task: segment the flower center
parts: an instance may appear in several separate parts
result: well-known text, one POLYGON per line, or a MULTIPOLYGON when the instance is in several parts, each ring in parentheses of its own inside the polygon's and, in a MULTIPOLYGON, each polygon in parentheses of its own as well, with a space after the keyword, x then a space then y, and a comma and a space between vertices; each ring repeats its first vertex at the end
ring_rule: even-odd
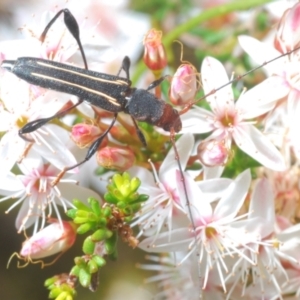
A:
POLYGON ((211 227, 207 227, 205 230, 206 237, 209 239, 214 237, 218 234, 215 228, 211 227))
POLYGON ((219 120, 222 124, 224 127, 228 127, 230 128, 234 126, 235 122, 235 115, 234 115, 230 113, 226 112, 219 120))
POLYGON ((19 128, 21 128, 25 126, 28 122, 28 117, 24 116, 20 116, 17 120, 16 122, 16 126, 19 128))

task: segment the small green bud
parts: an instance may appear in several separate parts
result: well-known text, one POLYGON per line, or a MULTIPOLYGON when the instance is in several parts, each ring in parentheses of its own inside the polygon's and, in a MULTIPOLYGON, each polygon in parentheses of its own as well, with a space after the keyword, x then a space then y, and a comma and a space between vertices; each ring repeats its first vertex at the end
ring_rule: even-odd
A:
POLYGON ((105 193, 104 196, 105 201, 112 204, 117 204, 118 200, 113 194, 109 192, 110 193, 105 193))
POLYGON ((123 179, 122 175, 117 173, 118 174, 115 174, 112 178, 114 184, 116 185, 117 189, 121 188, 121 187, 123 184, 123 179))
POLYGON ((74 299, 73 296, 72 296, 68 294, 66 298, 64 299, 67 300, 73 300, 74 299))
POLYGON ((60 287, 54 287, 56 288, 52 288, 49 293, 49 298, 52 299, 58 297, 62 291, 60 287))
POLYGON ((77 228, 77 233, 79 234, 83 234, 92 229, 95 226, 91 223, 85 223, 81 225, 77 228))
POLYGON ((75 224, 80 224, 88 222, 90 220, 86 217, 75 217, 73 221, 74 221, 75 224))
POLYGON ((66 213, 68 217, 74 219, 76 217, 77 209, 69 209, 66 213))
POLYGON ((77 210, 76 217, 83 218, 88 218, 90 214, 90 213, 89 211, 81 210, 77 210))
POLYGON ((90 210, 90 208, 84 204, 80 200, 76 199, 74 199, 73 202, 74 206, 79 210, 91 211, 90 210))
POLYGON ((141 181, 136 177, 135 177, 131 179, 130 184, 131 191, 134 192, 138 189, 141 183, 141 181))
POLYGON ((92 259, 97 265, 99 268, 104 266, 106 263, 105 259, 102 257, 98 255, 94 255, 92 259))
POLYGON ((99 201, 93 198, 89 198, 88 201, 90 205, 92 210, 95 214, 95 215, 99 217, 101 214, 101 209, 99 201))
POLYGON ((102 211, 103 215, 103 216, 108 217, 112 216, 111 215, 111 208, 107 206, 105 208, 104 207, 102 211))
POLYGON ((79 280, 80 284, 84 287, 88 287, 90 285, 91 279, 91 275, 88 271, 87 269, 83 268, 80 271, 79 276, 79 280))
POLYGON ((112 232, 110 230, 106 229, 99 229, 93 233, 91 237, 94 242, 98 242, 109 238, 112 236, 112 232))
POLYGON ((128 204, 123 201, 119 201, 117 204, 117 207, 120 209, 124 209, 127 205, 128 204))
POLYGON ((85 260, 81 257, 75 257, 74 260, 75 264, 80 267, 84 266, 85 264, 85 260))
POLYGON ((71 275, 78 277, 79 277, 79 273, 81 268, 77 265, 73 266, 70 272, 70 276, 71 275))
POLYGON ((68 296, 70 296, 68 292, 64 291, 60 293, 59 296, 57 296, 55 300, 66 300, 68 296))
POLYGON ((92 260, 90 260, 87 265, 88 265, 89 273, 96 273, 98 270, 98 266, 96 262, 92 260))
POLYGON ((149 196, 145 194, 140 194, 138 198, 138 202, 144 202, 148 200, 149 198, 149 196))
POLYGON ((55 276, 47 279, 46 280, 44 283, 44 286, 48 287, 55 283, 57 279, 57 277, 55 276))
POLYGON ((88 236, 84 241, 82 249, 84 253, 88 255, 92 255, 94 252, 95 246, 95 242, 93 241, 91 236, 88 236))
POLYGON ((98 225, 98 227, 106 227, 107 223, 107 217, 103 217, 99 218, 97 223, 98 225))

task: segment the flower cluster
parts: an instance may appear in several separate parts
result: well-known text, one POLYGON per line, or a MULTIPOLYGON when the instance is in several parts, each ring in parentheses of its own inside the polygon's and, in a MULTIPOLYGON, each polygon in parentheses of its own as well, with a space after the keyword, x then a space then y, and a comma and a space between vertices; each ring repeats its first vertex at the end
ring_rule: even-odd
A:
MULTIPOLYGON (((77 233, 86 235, 82 246, 83 254, 74 258, 75 264, 70 272, 54 276, 45 282, 51 299, 73 299, 76 295, 76 283, 95 291, 98 287, 98 272, 106 265, 106 257, 116 258, 118 238, 132 247, 151 253, 148 257, 150 263, 138 265, 143 269, 158 272, 146 281, 158 283, 159 290, 155 296, 159 299, 284 299, 290 296, 300 297, 300 269, 299 176, 300 140, 298 134, 300 115, 299 95, 300 45, 299 31, 300 3, 296 4, 284 12, 273 35, 272 43, 262 42, 244 34, 238 36, 239 46, 260 66, 255 69, 265 69, 266 77, 248 88, 241 87, 240 81, 244 76, 230 77, 222 62, 210 55, 203 58, 200 70, 183 60, 173 76, 163 76, 165 67, 170 63, 167 46, 161 31, 152 29, 145 35, 143 60, 155 79, 145 90, 132 89, 128 71, 130 60, 124 59, 119 77, 100 75, 96 77, 103 89, 93 92, 94 83, 87 82, 97 73, 86 73, 86 82, 71 81, 69 72, 76 73, 78 69, 71 69, 63 79, 54 79, 46 72, 40 76, 37 86, 18 78, 13 66, 26 47, 26 55, 45 60, 38 64, 62 70, 65 66, 83 67, 78 54, 93 47, 99 39, 97 26, 90 28, 78 23, 67 9, 59 11, 58 15, 50 14, 47 21, 42 27, 51 28, 40 37, 34 28, 24 28, 32 34, 28 40, 17 42, 25 48, 9 52, 10 42, 0 43, 0 57, 2 64, 0 83, 0 202, 11 201, 6 213, 21 205, 15 224, 18 232, 32 230, 32 236, 26 239, 18 256, 29 263, 67 250, 75 243, 77 233), (140 90, 141 99, 129 110, 130 96, 140 90), (77 87, 66 89, 71 95, 57 92, 64 90, 51 80, 77 87), (177 109, 162 100, 164 98, 181 107, 177 109), (167 122, 172 125, 168 133, 162 129, 167 122), (77 99, 82 95, 90 95, 91 99, 77 99), (97 94, 102 101, 91 100, 97 94), (66 218, 60 212, 60 205, 66 213, 66 218), (64 14, 65 25, 59 14, 64 14), (151 118, 145 115, 151 111, 151 118)), ((88 66, 98 60, 90 54, 87 58, 88 66)), ((218 12, 229 10, 231 6, 225 4, 218 12)), ((207 25, 211 29, 218 25, 213 22, 207 25)), ((96 63, 95 72, 101 72, 100 66, 96 63)), ((238 17, 228 14, 229 19, 238 17)))

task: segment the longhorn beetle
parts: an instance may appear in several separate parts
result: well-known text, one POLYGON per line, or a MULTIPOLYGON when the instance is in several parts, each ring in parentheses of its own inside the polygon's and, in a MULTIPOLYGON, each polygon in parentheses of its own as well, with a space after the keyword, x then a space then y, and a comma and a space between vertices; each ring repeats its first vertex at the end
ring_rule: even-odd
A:
POLYGON ((160 127, 167 131, 173 132, 179 132, 182 126, 179 112, 169 104, 149 93, 149 91, 159 85, 167 76, 161 78, 151 83, 146 90, 133 88, 132 89, 129 77, 130 59, 126 56, 123 60, 121 68, 116 76, 92 71, 88 69, 87 61, 84 52, 79 36, 79 27, 74 17, 67 8, 58 12, 48 24, 44 30, 40 38, 43 43, 49 28, 63 12, 66 26, 78 44, 84 63, 85 69, 80 68, 69 65, 48 60, 40 59, 32 57, 21 57, 16 60, 4 60, 0 66, 13 73, 20 78, 30 83, 41 87, 71 94, 79 97, 78 102, 65 110, 47 118, 40 119, 27 123, 24 127, 19 130, 19 136, 27 141, 31 141, 24 135, 36 130, 56 117, 60 117, 80 104, 85 100, 93 105, 114 113, 114 117, 112 122, 108 128, 90 147, 84 160, 75 165, 65 168, 58 176, 56 184, 66 171, 70 170, 80 165, 89 160, 99 147, 103 139, 109 132, 115 122, 119 112, 124 112, 130 115, 136 129, 139 138, 145 147, 146 141, 136 122, 141 121, 160 127), (118 76, 123 69, 126 74, 126 78, 118 76))
MULTIPOLYGON (((149 91, 159 85, 167 77, 165 76, 151 83, 147 89, 138 89, 131 87, 131 82, 129 78, 130 59, 126 56, 123 60, 122 65, 117 75, 111 75, 88 70, 88 67, 84 51, 79 36, 79 27, 74 17, 67 8, 58 12, 48 24, 44 30, 40 39, 43 42, 49 29, 61 14, 63 14, 65 24, 68 29, 77 42, 84 64, 84 69, 61 63, 32 57, 21 57, 16 60, 4 60, 1 66, 13 73, 20 78, 30 83, 41 87, 71 94, 79 97, 78 102, 72 106, 50 117, 36 120, 28 123, 19 130, 19 136, 24 139, 31 142, 25 135, 36 130, 53 119, 62 116, 69 111, 86 101, 93 105, 114 113, 114 117, 111 123, 104 133, 95 141, 92 144, 88 150, 84 160, 74 165, 64 168, 58 175, 53 184, 56 184, 67 171, 79 166, 90 159, 97 150, 104 138, 109 132, 116 121, 117 116, 120 111, 130 115, 140 140, 146 147, 146 141, 136 122, 141 121, 160 127, 170 132, 171 142, 173 146, 181 175, 186 198, 186 203, 190 216, 192 215, 182 169, 179 160, 174 137, 175 133, 180 132, 182 125, 180 117, 183 114, 195 104, 201 100, 230 84, 241 79, 250 73, 279 58, 287 55, 300 48, 296 48, 281 55, 231 80, 197 100, 187 105, 179 112, 169 104, 158 98, 149 91), (123 69, 125 72, 126 78, 118 76, 123 69)), ((191 219, 193 231, 195 232, 195 227, 192 217, 191 219)), ((195 234, 195 243, 197 238, 195 234)))
MULTIPOLYGON (((96 152, 116 121, 119 112, 123 112, 130 115, 139 138, 145 147, 146 141, 136 122, 137 121, 142 121, 162 128, 171 133, 171 141, 174 148, 176 158, 182 177, 189 213, 191 214, 183 173, 178 157, 178 153, 175 144, 174 134, 181 130, 182 126, 180 115, 189 109, 189 106, 179 112, 169 104, 148 91, 159 85, 168 76, 165 76, 151 83, 146 90, 133 88, 132 89, 129 77, 130 59, 126 56, 123 60, 121 68, 116 76, 92 71, 88 69, 88 65, 80 39, 79 27, 75 18, 68 9, 62 9, 51 19, 41 35, 40 40, 43 42, 49 29, 61 14, 63 14, 65 24, 69 31, 77 42, 84 64, 84 69, 61 63, 32 57, 21 57, 16 60, 3 60, 1 66, 27 82, 41 87, 71 94, 79 97, 78 102, 72 106, 50 117, 40 119, 27 123, 24 127, 19 130, 19 136, 27 141, 32 142, 25 135, 36 130, 53 119, 62 116, 69 111, 81 104, 84 100, 95 106, 114 113, 114 117, 111 123, 104 133, 92 143, 88 150, 85 159, 74 165, 66 167, 61 171, 53 182, 54 186, 60 179, 67 171, 79 166, 90 159, 96 152), (121 70, 125 70, 126 78, 119 76, 121 70)), ((192 224, 194 231, 196 227, 192 224)))

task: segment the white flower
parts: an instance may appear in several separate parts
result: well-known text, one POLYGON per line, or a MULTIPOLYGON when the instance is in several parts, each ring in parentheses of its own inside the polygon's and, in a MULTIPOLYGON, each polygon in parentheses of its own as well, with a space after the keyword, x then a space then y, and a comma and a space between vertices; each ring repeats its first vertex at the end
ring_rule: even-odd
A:
POLYGON ((281 258, 284 258, 286 261, 295 262, 294 258, 282 252, 280 248, 281 241, 279 237, 273 239, 275 219, 274 196, 270 182, 266 178, 262 178, 257 181, 251 197, 249 209, 250 214, 248 217, 249 220, 256 220, 256 223, 252 222, 252 226, 251 231, 256 235, 256 241, 254 238, 243 250, 244 255, 250 256, 251 261, 245 260, 242 256, 237 259, 232 268, 232 272, 228 276, 226 281, 232 284, 232 287, 228 294, 227 299, 231 299, 231 293, 235 293, 234 288, 240 283, 242 287, 240 297, 249 294, 251 290, 255 294, 262 294, 269 293, 279 295, 281 294, 281 286, 283 282, 288 280, 287 273, 284 266, 282 265, 281 258), (247 286, 249 282, 250 279, 253 286, 248 290, 247 286))
MULTIPOLYGON (((146 202, 137 216, 132 226, 139 224, 141 229, 140 234, 152 235, 153 241, 158 233, 167 228, 171 232, 173 224, 174 218, 186 218, 183 214, 186 199, 180 199, 177 188, 176 177, 176 170, 178 170, 178 163, 175 157, 174 149, 172 147, 160 167, 158 174, 153 166, 154 177, 147 169, 135 167, 130 170, 129 171, 140 179, 142 183, 139 189, 139 193, 150 195, 149 198, 146 202)), ((188 159, 191 153, 194 142, 193 136, 190 134, 184 134, 176 143, 181 165, 183 171, 185 169, 188 159)))
POLYGON ((243 151, 265 166, 271 169, 281 171, 285 169, 285 165, 282 156, 273 144, 253 125, 253 121, 246 121, 259 116, 271 110, 275 106, 275 101, 286 95, 286 91, 279 89, 276 81, 266 82, 263 86, 259 85, 242 94, 235 104, 231 85, 228 85, 214 93, 212 93, 215 89, 229 82, 228 77, 224 68, 220 62, 213 58, 208 57, 203 60, 201 74, 203 87, 205 94, 212 94, 206 98, 213 112, 195 106, 195 107, 182 116, 183 128, 182 132, 204 133, 213 132, 206 140, 213 139, 223 141, 224 139, 226 148, 230 149, 232 141, 243 151), (268 90, 264 89, 268 86, 268 90))
MULTIPOLYGON (((170 234, 162 233, 158 235, 154 245, 151 238, 147 238, 140 243, 140 246, 143 250, 151 252, 161 252, 184 251, 189 246, 190 251, 182 261, 182 263, 193 253, 197 252, 203 281, 202 288, 205 288, 208 282, 210 271, 215 267, 218 271, 219 278, 224 291, 226 291, 225 280, 223 272, 229 272, 224 258, 227 256, 240 255, 246 260, 251 261, 243 252, 243 248, 248 248, 247 244, 252 241, 256 241, 256 237, 253 233, 253 228, 258 227, 257 219, 251 219, 244 221, 238 221, 246 216, 238 214, 247 194, 251 179, 249 169, 240 174, 227 188, 218 202, 214 209, 207 200, 205 196, 194 181, 185 174, 185 180, 191 205, 192 216, 195 227, 196 239, 193 233, 187 228, 174 229, 170 234)), ((182 184, 179 179, 177 182, 180 188, 180 195, 183 194, 182 184)))
POLYGON ((52 166, 44 163, 40 155, 32 151, 19 165, 20 169, 24 175, 16 175, 9 173, 6 177, 1 179, 0 184, 0 194, 5 195, 5 197, 0 198, 0 202, 11 199, 15 199, 14 203, 7 211, 7 213, 19 204, 23 203, 16 219, 16 227, 19 232, 33 225, 34 225, 33 233, 44 227, 46 219, 50 217, 54 210, 57 218, 62 226, 62 219, 58 207, 60 204, 64 209, 64 211, 73 206, 71 202, 74 198, 78 198, 84 200, 92 196, 99 199, 99 196, 93 191, 77 185, 72 184, 75 180, 62 179, 59 184, 53 187, 51 183, 56 177, 58 170, 52 166))
MULTIPOLYGON (((268 84, 277 85, 276 89, 282 97, 286 97, 283 105, 278 106, 266 120, 266 126, 270 126, 278 117, 278 114, 284 112, 284 132, 282 133, 284 140, 284 144, 288 141, 288 145, 292 146, 298 157, 300 157, 300 147, 298 135, 299 127, 299 117, 300 107, 299 102, 300 78, 299 74, 300 66, 300 62, 299 51, 296 51, 287 56, 285 56, 269 64, 264 67, 270 76, 270 77, 260 84, 264 90, 263 93, 267 93, 270 91, 268 84)), ((268 60, 272 59, 283 54, 272 46, 261 42, 249 36, 239 36, 239 42, 242 47, 251 57, 256 63, 263 63, 268 60)), ((291 36, 287 39, 291 40, 291 36)))
POLYGON ((186 254, 185 252, 181 252, 177 253, 171 253, 167 256, 165 255, 160 257, 152 255, 145 257, 151 261, 151 263, 138 265, 141 269, 152 271, 159 273, 144 280, 148 283, 157 282, 158 286, 161 290, 155 295, 155 299, 166 299, 170 300, 177 299, 187 300, 208 299, 220 300, 224 299, 224 293, 219 289, 220 282, 216 271, 212 270, 209 275, 209 281, 206 289, 202 289, 199 284, 200 284, 197 267, 197 263, 190 257, 182 264, 178 264, 186 254))
MULTIPOLYGON (((42 117, 47 117, 53 115, 61 108, 63 104, 60 100, 56 100, 52 98, 53 96, 52 92, 48 92, 44 95, 39 96, 37 99, 33 99, 31 91, 27 83, 17 78, 12 74, 6 73, 1 79, 1 96, 2 104, 0 104, 0 131, 4 133, 0 142, 0 177, 6 176, 13 166, 21 157, 24 154, 25 148, 28 143, 19 136, 19 130, 27 123, 38 119, 42 117), (49 98, 52 100, 49 103, 49 98)), ((61 169, 67 166, 77 164, 73 155, 67 147, 65 142, 69 140, 66 130, 55 125, 47 124, 37 130, 25 136, 34 141, 34 148, 50 162, 54 164, 57 168, 61 169)))

